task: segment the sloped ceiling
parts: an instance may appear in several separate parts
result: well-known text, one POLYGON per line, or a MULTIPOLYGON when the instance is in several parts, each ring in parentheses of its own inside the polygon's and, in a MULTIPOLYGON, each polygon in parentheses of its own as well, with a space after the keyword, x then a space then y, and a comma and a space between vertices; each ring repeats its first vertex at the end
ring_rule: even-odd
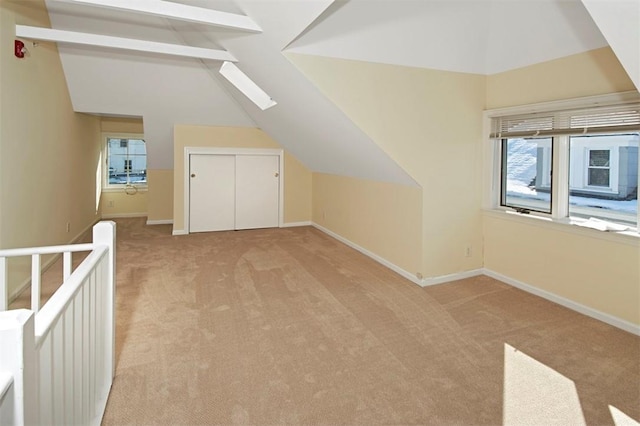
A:
POLYGON ((640 90, 640 0, 633 0, 619 1, 613 4, 597 0, 582 0, 586 8, 591 15, 633 82, 637 90, 640 90))
POLYGON ((287 50, 292 52, 453 71, 482 74, 492 74, 606 46, 606 42, 579 0, 571 1, 497 1, 493 0, 413 1, 402 1, 398 7, 390 7, 392 2, 352 0, 344 3, 337 13, 327 16, 325 20, 292 43, 287 50))
POLYGON ((413 185, 414 181, 336 107, 321 94, 283 55, 283 51, 481 74, 491 74, 605 46, 607 42, 580 0, 344 0, 181 0, 176 3, 247 15, 263 29, 261 33, 246 33, 199 24, 51 0, 46 0, 53 28, 227 50, 238 59, 237 65, 279 103, 274 107, 262 112, 219 75, 220 62, 185 58, 176 59, 153 54, 131 53, 100 48, 58 45, 74 108, 80 112, 144 116, 145 136, 149 143, 149 168, 169 169, 173 167, 172 129, 174 124, 191 124, 260 127, 314 171, 413 185))

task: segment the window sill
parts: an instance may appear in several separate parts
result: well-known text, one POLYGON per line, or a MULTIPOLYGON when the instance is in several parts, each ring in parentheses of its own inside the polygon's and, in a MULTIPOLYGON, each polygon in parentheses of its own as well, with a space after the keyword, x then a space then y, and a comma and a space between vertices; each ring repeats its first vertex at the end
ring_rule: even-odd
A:
POLYGON ((640 235, 637 228, 633 228, 623 231, 603 231, 578 225, 578 223, 586 222, 586 220, 577 218, 555 219, 545 216, 533 214, 523 214, 508 210, 497 208, 499 209, 484 209, 484 215, 495 218, 544 228, 577 235, 605 240, 640 247, 640 235))
POLYGON ((584 186, 586 187, 575 189, 577 188, 571 188, 572 190, 585 191, 609 195, 617 195, 618 193, 619 192, 615 191, 610 187, 584 186))
MULTIPOLYGON (((102 188, 102 192, 105 193, 125 193, 127 188, 123 187, 109 187, 107 188, 102 188)), ((148 190, 148 186, 144 185, 146 186, 135 186, 135 191, 130 190, 130 192, 147 192, 148 190)))

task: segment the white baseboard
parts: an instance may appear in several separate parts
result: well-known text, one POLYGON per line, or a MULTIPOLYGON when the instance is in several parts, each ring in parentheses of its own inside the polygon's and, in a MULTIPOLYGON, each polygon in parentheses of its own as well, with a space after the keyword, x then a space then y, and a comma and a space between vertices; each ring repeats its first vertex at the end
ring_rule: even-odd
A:
POLYGON ((412 282, 423 287, 450 282, 481 275, 486 275, 527 292, 543 298, 623 330, 640 336, 640 326, 578 303, 560 296, 506 276, 485 268, 467 271, 435 277, 420 279, 408 272, 366 249, 331 231, 313 222, 312 226, 332 237, 369 257, 392 270, 412 282))
POLYGON ((312 226, 312 222, 310 221, 301 221, 299 222, 295 222, 283 223, 282 226, 284 228, 293 227, 312 226))
POLYGON ((470 270, 441 276, 425 278, 422 279, 392 263, 376 254, 356 244, 334 232, 317 224, 312 222, 311 225, 321 231, 343 243, 367 256, 395 272, 414 283, 422 287, 445 283, 481 275, 483 274, 483 269, 470 270))
POLYGON ((148 220, 146 221, 146 225, 156 225, 173 224, 173 220, 171 219, 167 219, 163 220, 148 220))
POLYGON ((453 281, 469 278, 481 275, 483 274, 483 269, 477 269, 450 274, 435 277, 431 277, 422 279, 419 285, 423 287, 446 283, 453 281))
POLYGON ((341 242, 367 256, 395 272, 414 283, 421 286, 421 280, 414 275, 374 253, 358 245, 330 230, 321 226, 314 222, 310 224, 317 229, 341 242))
POLYGON ((172 232, 173 237, 174 236, 183 235, 188 235, 189 233, 185 230, 178 230, 174 229, 172 232))
POLYGON ((108 214, 104 214, 102 215, 102 219, 108 219, 125 218, 129 218, 146 217, 148 213, 144 212, 140 212, 136 213, 128 213, 108 214))
POLYGON ((627 321, 586 306, 563 297, 520 281, 501 274, 484 267, 483 273, 488 276, 520 289, 558 304, 575 311, 631 333, 640 336, 640 326, 634 324, 627 321))

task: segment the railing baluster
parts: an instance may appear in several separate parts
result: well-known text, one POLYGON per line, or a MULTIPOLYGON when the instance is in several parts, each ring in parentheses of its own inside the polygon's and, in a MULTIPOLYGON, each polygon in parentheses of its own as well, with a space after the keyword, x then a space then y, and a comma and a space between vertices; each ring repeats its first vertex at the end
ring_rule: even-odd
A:
POLYGON ((91 286, 87 286, 90 292, 89 299, 89 310, 90 314, 89 319, 89 366, 90 375, 89 394, 91 397, 91 406, 89 415, 92 420, 96 414, 95 402, 96 402, 95 394, 96 396, 96 350, 97 352, 96 343, 96 332, 97 328, 96 321, 96 289, 91 286))
POLYGON ((70 276, 72 271, 72 252, 64 252, 63 255, 63 282, 67 280, 70 276))
POLYGON ((0 312, 8 310, 8 301, 9 297, 8 292, 8 286, 7 261, 7 257, 0 257, 0 312))
MULTIPOLYGON (((96 370, 97 374, 96 383, 97 388, 96 391, 96 397, 100 397, 103 385, 104 369, 104 344, 105 332, 103 328, 96 328, 96 370)), ((103 307, 104 295, 104 288, 98 285, 98 271, 97 268, 92 271, 93 272, 89 278, 92 286, 96 289, 96 316, 97 320, 95 324, 99 325, 103 323, 104 319, 103 320, 104 311, 103 307)))
POLYGON ((53 358, 53 334, 51 333, 46 336, 44 341, 40 347, 39 354, 40 373, 37 379, 38 383, 39 399, 39 415, 38 424, 54 424, 54 416, 53 412, 54 400, 53 379, 54 375, 53 358))
MULTIPOLYGON (((89 394, 90 382, 89 358, 90 350, 86 344, 83 344, 82 351, 82 384, 83 406, 82 424, 90 424, 90 409, 92 401, 89 394)), ((89 310, 90 290, 88 287, 84 286, 82 290, 82 304, 83 308, 82 319, 82 341, 85 343, 90 341, 89 338, 90 333, 89 326, 90 311, 89 310)))
POLYGON ((64 341, 64 353, 63 357, 64 367, 64 384, 65 402, 64 406, 65 420, 65 424, 77 424, 74 420, 74 400, 73 395, 74 373, 74 350, 73 346, 74 342, 74 312, 73 303, 70 303, 62 317, 64 321, 63 331, 64 341))
POLYGON ((83 298, 83 293, 84 285, 76 295, 73 302, 74 317, 73 348, 74 353, 73 358, 73 370, 74 374, 73 387, 74 415, 74 424, 83 424, 82 415, 83 402, 82 399, 83 394, 82 391, 82 349, 83 343, 82 336, 82 323, 84 307, 82 306, 83 298))
POLYGON ((41 258, 40 254, 33 254, 32 257, 31 282, 31 309, 36 313, 40 310, 41 290, 41 258))
POLYGON ((52 381, 53 397, 53 416, 54 420, 53 424, 66 424, 64 416, 65 399, 64 390, 64 322, 64 317, 61 317, 52 330, 52 357, 53 377, 52 381))

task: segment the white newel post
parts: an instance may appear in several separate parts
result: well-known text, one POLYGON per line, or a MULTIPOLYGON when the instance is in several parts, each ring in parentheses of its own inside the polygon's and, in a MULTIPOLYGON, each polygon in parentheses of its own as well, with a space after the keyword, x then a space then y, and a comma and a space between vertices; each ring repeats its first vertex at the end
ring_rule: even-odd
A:
POLYGON ((116 232, 116 224, 112 221, 101 221, 93 227, 93 243, 99 245, 105 245, 109 247, 108 254, 108 270, 105 284, 109 287, 105 302, 106 316, 107 324, 112 324, 106 332, 108 336, 106 340, 111 346, 109 353, 106 357, 105 361, 106 363, 105 367, 110 373, 112 379, 115 375, 115 281, 116 275, 115 254, 116 232))
POLYGON ((10 425, 32 425, 38 422, 37 416, 36 363, 34 327, 34 312, 24 309, 19 309, 4 312, 0 312, 0 368, 10 372, 13 376, 13 389, 8 392, 12 392, 13 414, 10 425))

